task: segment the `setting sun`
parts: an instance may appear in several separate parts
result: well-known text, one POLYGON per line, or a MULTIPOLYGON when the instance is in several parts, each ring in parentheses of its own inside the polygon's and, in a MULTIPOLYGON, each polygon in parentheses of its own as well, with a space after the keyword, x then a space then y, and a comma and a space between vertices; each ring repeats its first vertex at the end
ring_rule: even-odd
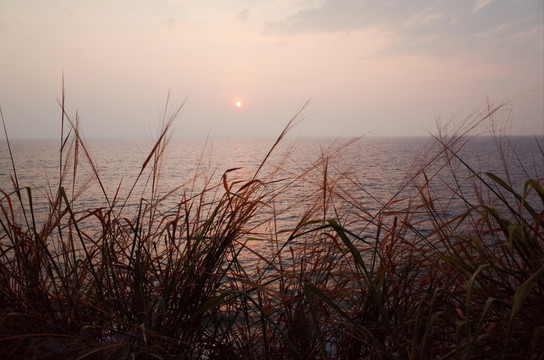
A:
POLYGON ((240 99, 235 99, 237 100, 234 100, 233 104, 235 109, 243 109, 245 105, 244 101, 240 99))

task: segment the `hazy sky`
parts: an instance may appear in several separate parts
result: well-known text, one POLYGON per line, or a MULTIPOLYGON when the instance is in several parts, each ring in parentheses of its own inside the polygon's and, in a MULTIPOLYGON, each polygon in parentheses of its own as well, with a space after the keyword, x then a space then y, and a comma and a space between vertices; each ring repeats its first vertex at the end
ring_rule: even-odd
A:
POLYGON ((296 135, 318 136, 387 135, 423 135, 435 129, 435 119, 461 118, 489 98, 493 101, 512 99, 512 132, 516 134, 544 134, 544 45, 544 0, 392 0, 386 1, 322 0, 87 0, 0 0, 0 102, 11 138, 59 137, 60 112, 57 100, 61 94, 61 79, 64 72, 68 108, 71 114, 78 110, 86 137, 144 137, 154 133, 169 91, 172 105, 178 105, 187 99, 175 130, 175 136, 276 136, 294 113, 308 98, 313 99, 304 113, 306 119, 295 131, 296 135), (235 101, 242 101, 242 108, 236 108, 235 101))

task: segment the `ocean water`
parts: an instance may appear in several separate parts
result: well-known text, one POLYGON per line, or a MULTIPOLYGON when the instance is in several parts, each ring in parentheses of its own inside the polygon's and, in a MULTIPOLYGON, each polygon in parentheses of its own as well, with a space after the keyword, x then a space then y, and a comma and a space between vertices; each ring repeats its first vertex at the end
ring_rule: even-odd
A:
MULTIPOLYGON (((370 213, 378 211, 392 200, 408 196, 426 181, 419 169, 426 168, 425 173, 438 197, 452 196, 449 188, 457 184, 468 192, 472 186, 471 174, 466 165, 476 172, 492 172, 510 181, 516 190, 522 191, 524 181, 530 178, 541 179, 544 174, 543 137, 511 137, 500 142, 491 137, 473 137, 457 151, 463 162, 455 158, 449 161, 436 142, 428 137, 368 137, 353 141, 346 139, 284 139, 270 155, 256 178, 269 180, 269 186, 282 188, 281 196, 275 198, 280 228, 292 226, 304 210, 321 195, 325 182, 329 191, 337 194, 331 198, 337 208, 350 204, 370 213), (283 211, 293 204, 298 204, 299 208, 283 211)), ((166 213, 175 207, 182 194, 196 194, 219 183, 216 197, 222 194, 221 177, 227 170, 227 181, 252 179, 274 143, 274 139, 246 139, 188 140, 176 139, 170 141, 161 160, 158 192, 163 195, 175 190, 159 206, 166 213)), ((75 181, 72 181, 75 152, 64 153, 63 166, 69 165, 63 185, 70 193, 87 184, 85 190, 74 202, 75 208, 84 209, 108 206, 116 195, 119 204, 126 202, 126 208, 136 208, 143 199, 152 199, 151 187, 153 181, 148 170, 155 164, 152 159, 134 187, 133 186, 153 145, 151 140, 135 140, 94 139, 87 142, 88 155, 79 149, 75 181), (93 159, 94 169, 88 164, 87 155, 93 159), (96 180, 96 173, 101 180, 101 186, 96 180)), ((37 215, 46 214, 50 198, 54 197, 60 182, 60 145, 58 140, 11 140, 11 148, 19 187, 29 187, 32 191, 32 204, 37 215)), ((0 145, 0 189, 9 195, 14 189, 14 171, 7 145, 4 140, 0 145)), ((463 204, 454 201, 448 210, 452 216, 463 210, 463 204)))
MULTIPOLYGON (((443 217, 453 217, 467 210, 466 204, 452 190, 469 200, 475 199, 473 180, 476 174, 491 172, 505 179, 521 194, 526 179, 544 179, 543 138, 517 137, 505 139, 497 144, 496 139, 489 137, 473 137, 467 143, 451 145, 458 155, 458 160, 429 137, 364 138, 354 141, 347 139, 285 139, 269 155, 274 139, 171 140, 158 163, 152 158, 139 176, 154 143, 148 140, 88 140, 87 151, 65 151, 61 164, 58 140, 18 140, 10 141, 15 171, 6 142, 0 142, 0 204, 7 210, 6 194, 11 194, 13 208, 18 209, 14 188, 15 172, 19 188, 29 187, 38 231, 43 227, 50 205, 60 184, 65 188, 74 210, 82 217, 86 210, 108 208, 116 198, 115 209, 123 208, 122 218, 130 219, 137 215, 140 206, 165 196, 156 207, 162 216, 174 214, 182 199, 197 195, 207 188, 203 202, 216 203, 225 192, 222 178, 225 173, 227 186, 237 187, 254 178, 261 180, 263 192, 276 195, 267 198, 260 214, 255 217, 254 237, 273 240, 276 233, 288 234, 309 210, 315 209, 311 219, 338 218, 353 232, 365 235, 373 231, 370 219, 386 207, 393 209, 407 205, 401 199, 411 198, 427 183, 433 191, 432 195, 440 200, 441 206, 435 210, 443 217), (151 177, 153 165, 160 169, 158 178, 151 177), (66 168, 63 181, 59 181, 61 165, 66 168), (74 160, 77 156, 78 160, 74 178, 74 160), (153 193, 153 181, 158 182, 153 193), (272 213, 274 221, 268 221, 272 213)), ((247 245, 260 254, 275 254, 279 245, 273 241, 253 241, 247 245)), ((264 265, 251 251, 245 250, 239 256, 240 262, 250 270, 264 265)), ((94 218, 77 223, 85 232, 100 237, 101 231, 94 218)), ((26 211, 31 206, 26 191, 21 191, 26 211)), ((424 226, 418 230, 424 234, 432 229, 424 226)), ((539 201, 534 193, 530 201, 539 201)), ((298 239, 289 244, 297 247, 298 239)), ((0 228, 0 238, 6 240, 0 228)), ((16 214, 22 223, 25 218, 16 214)))

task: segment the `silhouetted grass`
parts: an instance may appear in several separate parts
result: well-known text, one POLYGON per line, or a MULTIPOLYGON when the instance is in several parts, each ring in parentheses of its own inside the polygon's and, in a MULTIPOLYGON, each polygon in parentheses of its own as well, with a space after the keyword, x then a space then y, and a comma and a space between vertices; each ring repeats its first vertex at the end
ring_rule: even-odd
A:
MULTIPOLYGON (((48 216, 35 214, 31 189, 18 182, 16 163, 12 160, 12 185, 2 184, 0 203, 0 353, 3 358, 51 359, 56 358, 83 359, 315 359, 419 359, 512 358, 535 359, 544 357, 544 249, 544 178, 528 178, 520 190, 507 176, 476 172, 460 157, 462 146, 478 125, 499 116, 502 106, 489 107, 455 128, 453 123, 440 127, 432 146, 413 166, 403 187, 376 211, 365 209, 352 194, 356 191, 372 195, 334 156, 345 145, 324 150, 315 163, 295 174, 280 164, 268 164, 270 154, 297 120, 300 112, 295 115, 256 171, 246 178, 237 177, 236 169, 228 169, 217 184, 206 182, 199 188, 176 188, 164 195, 160 190, 162 156, 169 140, 169 130, 180 108, 164 119, 162 131, 145 159, 128 195, 121 202, 120 189, 109 195, 101 182, 97 165, 79 130, 77 115, 74 121, 65 111, 63 94, 58 184, 50 191, 48 216), (100 186, 106 206, 80 209, 76 202, 89 183, 76 181, 82 166, 87 166, 100 186), (303 212, 296 202, 279 210, 273 204, 297 182, 315 185, 303 212), (299 220, 290 230, 277 230, 278 217, 291 210, 299 220), (159 208, 174 192, 183 194, 168 213, 159 208), (146 184, 140 194, 134 194, 140 183, 146 184), (465 210, 452 206, 455 199, 465 210), (467 180, 460 168, 472 174, 467 180), (247 263, 248 256, 259 261, 247 263)), ((506 160, 504 139, 497 135, 497 156, 506 160)))

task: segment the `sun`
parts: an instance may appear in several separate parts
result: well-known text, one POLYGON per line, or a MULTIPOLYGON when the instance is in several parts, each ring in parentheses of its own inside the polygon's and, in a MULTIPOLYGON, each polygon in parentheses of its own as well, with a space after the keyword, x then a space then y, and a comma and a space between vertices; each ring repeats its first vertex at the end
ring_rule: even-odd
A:
POLYGON ((245 102, 241 99, 237 99, 233 101, 233 105, 235 109, 240 110, 244 108, 245 106, 245 102))

